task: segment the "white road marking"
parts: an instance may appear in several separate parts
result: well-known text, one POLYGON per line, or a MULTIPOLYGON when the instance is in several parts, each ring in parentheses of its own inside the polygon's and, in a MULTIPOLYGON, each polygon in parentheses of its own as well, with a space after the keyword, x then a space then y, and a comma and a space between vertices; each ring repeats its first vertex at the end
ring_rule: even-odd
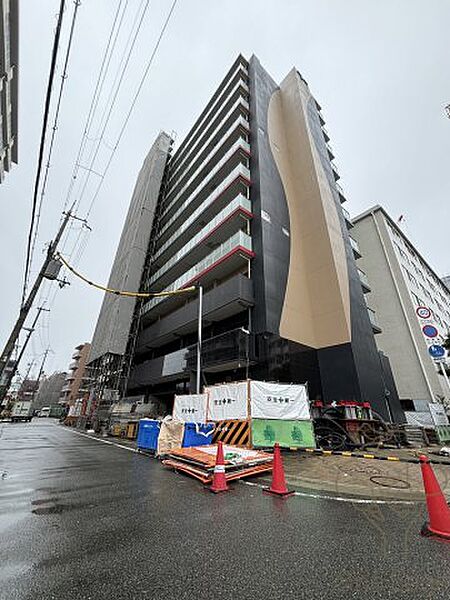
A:
MULTIPOLYGON (((298 496, 312 498, 316 499, 333 500, 341 502, 363 504, 386 504, 409 505, 414 505, 420 503, 421 501, 392 500, 367 499, 363 498, 351 498, 336 496, 330 496, 322 494, 311 493, 295 491, 293 495, 298 496)), ((263 488, 268 487, 258 483, 240 480, 240 483, 251 486, 263 488)))
MULTIPOLYGON (((112 441, 103 439, 80 432, 74 430, 69 428, 64 429, 64 430, 86 438, 94 440, 102 443, 110 445, 136 453, 139 451, 135 448, 132 448, 112 441)), ((59 427, 58 424, 54 426, 59 427)))

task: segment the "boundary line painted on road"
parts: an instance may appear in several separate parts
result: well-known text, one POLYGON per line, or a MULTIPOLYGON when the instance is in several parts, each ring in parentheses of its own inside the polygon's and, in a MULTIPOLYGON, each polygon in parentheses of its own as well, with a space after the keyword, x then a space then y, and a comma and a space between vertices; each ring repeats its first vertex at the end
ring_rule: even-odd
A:
MULTIPOLYGON (((376 504, 415 505, 423 502, 419 500, 416 501, 400 500, 366 499, 367 498, 355 498, 336 496, 331 496, 322 494, 294 491, 293 495, 302 497, 306 497, 316 499, 331 500, 348 503, 367 504, 376 504)), ((268 487, 258 483, 241 480, 239 482, 249 486, 263 488, 268 487)))
MULTIPOLYGON (((419 458, 403 458, 395 456, 381 456, 369 453, 360 453, 348 451, 325 450, 313 448, 299 448, 291 447, 290 450, 304 453, 329 456, 334 455, 346 457, 392 461, 413 464, 420 464, 419 458)), ((437 465, 450 465, 450 461, 440 461, 429 459, 429 463, 437 465)))
MULTIPOLYGON (((96 437, 80 432, 74 430, 66 427, 65 431, 73 433, 80 436, 100 442, 105 444, 114 446, 123 449, 127 450, 131 452, 140 454, 138 449, 133 448, 108 440, 96 437)), ((57 424, 55 427, 59 427, 57 424)))

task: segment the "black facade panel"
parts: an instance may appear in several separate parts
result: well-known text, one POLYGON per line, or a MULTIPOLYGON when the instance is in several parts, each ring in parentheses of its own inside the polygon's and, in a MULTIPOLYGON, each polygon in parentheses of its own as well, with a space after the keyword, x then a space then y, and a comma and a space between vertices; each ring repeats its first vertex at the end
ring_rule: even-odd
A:
POLYGON ((289 214, 283 186, 270 148, 267 118, 270 99, 278 87, 256 58, 252 56, 249 68, 250 90, 251 157, 250 164, 252 183, 250 194, 254 216, 252 224, 252 237, 255 256, 252 266, 252 275, 257 302, 253 313, 252 328, 256 333, 266 332, 278 334, 289 268, 290 250, 290 240, 283 230, 289 231, 289 214))

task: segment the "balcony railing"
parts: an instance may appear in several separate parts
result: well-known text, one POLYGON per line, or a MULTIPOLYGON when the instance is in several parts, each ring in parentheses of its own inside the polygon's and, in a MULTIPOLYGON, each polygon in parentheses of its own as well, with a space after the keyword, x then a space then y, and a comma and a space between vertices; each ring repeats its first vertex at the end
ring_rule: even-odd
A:
POLYGON ((372 308, 368 307, 367 308, 371 324, 376 328, 380 329, 380 325, 377 318, 375 311, 372 308))
POLYGON ((252 210, 250 200, 241 195, 239 195, 212 219, 211 221, 177 252, 159 269, 151 276, 148 283, 151 285, 156 281, 174 265, 200 243, 202 239, 210 233, 217 225, 223 221, 237 209, 241 207, 248 211, 252 210))
POLYGON ((360 279, 362 283, 366 285, 366 287, 370 287, 368 278, 366 274, 360 269, 358 269, 358 274, 360 279))
MULTIPOLYGON (((242 138, 239 137, 206 176, 188 196, 195 196, 198 190, 206 186, 207 182, 211 180, 214 176, 227 161, 240 149, 244 150, 245 152, 250 153, 250 144, 242 138)), ((163 219, 171 209, 177 203, 192 181, 199 173, 217 152, 219 148, 215 147, 212 151, 202 162, 186 183, 184 185, 166 207, 162 215, 163 219)), ((224 143, 222 139, 221 141, 222 147, 224 143)), ((244 122, 246 121, 242 118, 244 122)))
POLYGON ((360 256, 361 256, 361 254, 358 243, 356 241, 354 238, 350 237, 350 243, 354 251, 360 256))
MULTIPOLYGON (((166 292, 174 291, 180 289, 209 267, 228 254, 233 249, 240 246, 250 251, 252 250, 252 242, 251 237, 242 231, 238 231, 232 236, 207 256, 187 271, 168 286, 161 291, 166 292)), ((165 299, 165 297, 157 297, 148 301, 143 307, 142 312, 145 313, 165 299)))
MULTIPOLYGON (((193 128, 189 133, 189 138, 193 138, 197 135, 199 130, 214 111, 216 107, 224 103, 225 99, 233 95, 239 87, 242 87, 247 94, 249 94, 249 89, 245 81, 240 77, 236 84, 230 89, 226 86, 198 123, 193 128)), ((244 75, 248 77, 248 70, 242 65, 238 65, 236 69, 228 80, 232 81, 239 71, 242 71, 244 75)), ((178 167, 181 162, 176 166, 178 167)), ((183 161, 185 157, 181 159, 183 161)))
MULTIPOLYGON (((240 175, 249 180, 250 178, 250 170, 241 163, 233 169, 233 170, 214 190, 202 203, 199 208, 203 206, 205 208, 215 200, 228 186, 233 181, 240 175)), ((191 196, 181 204, 177 210, 161 229, 159 233, 160 238, 165 232, 193 201, 193 197, 191 196)))
MULTIPOLYGON (((248 111, 250 110, 248 102, 241 96, 232 106, 211 133, 205 138, 200 138, 171 174, 169 178, 169 185, 171 186, 182 168, 193 154, 198 153, 199 148, 207 145, 223 126, 237 108, 241 106, 248 111)), ((248 126, 248 121, 246 121, 246 125, 248 126)))
POLYGON ((351 222, 351 219, 349 211, 343 207, 342 206, 342 211, 344 215, 347 220, 347 221, 351 222))

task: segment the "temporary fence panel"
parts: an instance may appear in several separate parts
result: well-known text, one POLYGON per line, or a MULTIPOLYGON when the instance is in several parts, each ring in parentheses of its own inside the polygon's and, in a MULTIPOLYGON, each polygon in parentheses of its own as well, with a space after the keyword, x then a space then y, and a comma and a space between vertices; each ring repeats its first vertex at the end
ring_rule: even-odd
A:
POLYGON ((237 383, 223 384, 207 388, 209 397, 208 402, 208 420, 215 421, 220 421, 234 419, 246 419, 248 415, 248 406, 247 393, 248 387, 247 382, 239 382, 237 383))
POLYGON ((249 420, 223 420, 215 423, 215 426, 213 438, 213 443, 216 443, 221 440, 224 444, 228 444, 236 446, 248 446, 250 442, 250 425, 249 420))
POLYGON ((150 450, 156 450, 157 448, 159 434, 160 430, 161 422, 156 420, 144 419, 139 420, 138 430, 137 443, 138 448, 150 450))
POLYGON ((268 447, 272 446, 277 442, 283 447, 295 448, 296 447, 316 447, 314 436, 312 422, 304 420, 288 420, 262 419, 252 419, 252 443, 254 447, 268 447))
POLYGON ((433 421, 436 426, 449 426, 449 420, 445 411, 445 407, 443 405, 435 403, 430 403, 428 405, 433 421))
POLYGON ((436 432, 440 443, 449 443, 450 441, 450 427, 448 424, 447 426, 439 425, 440 426, 436 426, 436 432))
POLYGON ((185 422, 206 423, 207 398, 207 394, 192 394, 190 395, 175 395, 173 410, 173 418, 185 422))
POLYGON ((296 420, 310 420, 310 415, 307 389, 305 385, 295 384, 272 383, 260 381, 250 381, 251 412, 252 418, 261 419, 296 420))
POLYGON ((182 447, 187 447, 209 445, 212 443, 214 428, 214 424, 189 423, 185 423, 182 447))
POLYGON ((158 440, 157 453, 159 455, 167 454, 171 449, 181 448, 184 434, 184 422, 175 420, 170 417, 166 417, 161 424, 161 428, 158 440))

